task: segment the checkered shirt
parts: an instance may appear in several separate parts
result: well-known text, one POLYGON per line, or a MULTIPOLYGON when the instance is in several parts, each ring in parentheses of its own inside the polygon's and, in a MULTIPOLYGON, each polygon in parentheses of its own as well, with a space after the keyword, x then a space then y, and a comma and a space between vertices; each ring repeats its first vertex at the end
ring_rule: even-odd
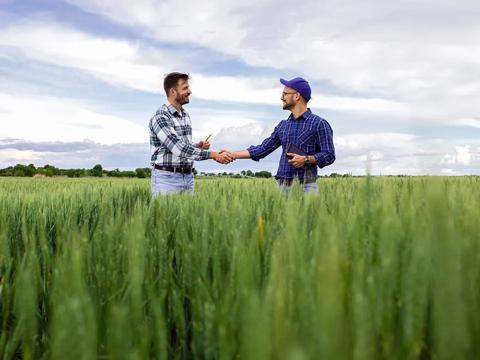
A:
POLYGON ((317 178, 317 167, 322 168, 335 162, 335 151, 333 141, 333 132, 328 122, 324 119, 314 114, 309 109, 296 120, 291 113, 287 120, 282 120, 275 128, 271 136, 263 141, 261 145, 251 146, 248 149, 251 159, 258 161, 268 155, 281 146, 283 150, 281 156, 277 173, 275 179, 290 179, 297 178, 301 180, 308 178, 308 179, 317 178), (287 150, 290 144, 294 144, 308 155, 314 155, 317 165, 315 166, 308 166, 298 169, 288 163, 288 159, 286 155, 287 150))
POLYGON ((182 108, 179 112, 170 104, 164 104, 149 121, 151 153, 151 165, 189 167, 193 166, 193 160, 205 160, 210 158, 210 152, 206 150, 202 150, 192 143, 192 131, 191 120, 188 113, 182 108))

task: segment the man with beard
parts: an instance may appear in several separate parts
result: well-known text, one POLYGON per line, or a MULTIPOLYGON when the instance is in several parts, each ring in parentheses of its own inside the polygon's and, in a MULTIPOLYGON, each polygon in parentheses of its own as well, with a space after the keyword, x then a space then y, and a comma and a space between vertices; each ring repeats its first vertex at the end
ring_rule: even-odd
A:
POLYGON ((317 167, 322 168, 333 163, 335 159, 335 151, 333 143, 333 133, 328 121, 312 113, 307 104, 311 97, 311 89, 309 83, 301 77, 297 77, 289 81, 280 78, 281 83, 285 86, 281 98, 284 110, 289 110, 291 113, 287 120, 282 120, 275 128, 272 134, 259 145, 250 147, 246 150, 238 151, 231 154, 237 159, 249 158, 258 161, 268 155, 281 146, 283 150, 281 156, 277 173, 275 177, 280 188, 287 190, 296 178, 306 192, 317 192, 317 167))
POLYGON ((167 75, 164 80, 164 88, 167 98, 167 103, 160 108, 150 120, 149 124, 150 134, 152 175, 151 180, 152 195, 186 192, 194 193, 193 161, 212 159, 223 164, 231 162, 234 158, 228 153, 209 150, 211 144, 207 141, 201 141, 195 145, 192 141, 192 127, 190 117, 182 106, 188 103, 191 92, 189 85, 189 74, 174 72, 167 75))

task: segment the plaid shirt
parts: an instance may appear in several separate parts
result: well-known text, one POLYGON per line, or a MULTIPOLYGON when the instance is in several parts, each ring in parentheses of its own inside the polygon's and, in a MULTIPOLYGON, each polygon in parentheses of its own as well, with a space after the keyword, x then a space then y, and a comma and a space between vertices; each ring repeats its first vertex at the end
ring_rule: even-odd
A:
POLYGON ((162 166, 170 166, 189 167, 193 166, 193 160, 205 160, 210 158, 210 152, 206 150, 202 150, 192 143, 192 131, 191 120, 187 112, 182 108, 179 113, 171 104, 164 104, 155 114, 150 120, 149 125, 150 133, 151 155, 151 165, 156 164, 162 166))
POLYGON ((317 166, 321 168, 331 164, 335 161, 335 151, 333 141, 333 132, 328 122, 324 119, 314 114, 309 109, 295 120, 292 113, 287 120, 282 120, 275 128, 271 136, 263 141, 261 145, 255 146, 250 146, 247 150, 249 151, 251 159, 257 161, 268 155, 281 146, 283 150, 281 156, 277 173, 275 179, 290 179, 297 178, 301 180, 305 178, 313 179, 317 178, 317 166), (288 163, 288 159, 286 155, 289 144, 294 144, 308 155, 314 155, 317 165, 304 166, 303 168, 298 169, 288 163))

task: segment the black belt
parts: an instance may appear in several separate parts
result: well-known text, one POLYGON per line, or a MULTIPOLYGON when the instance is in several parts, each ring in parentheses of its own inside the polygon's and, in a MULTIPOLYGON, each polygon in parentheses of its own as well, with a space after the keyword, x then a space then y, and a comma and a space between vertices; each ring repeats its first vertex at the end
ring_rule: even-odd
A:
POLYGON ((190 174, 193 172, 193 167, 182 167, 166 166, 162 166, 155 164, 154 163, 153 167, 158 170, 161 170, 175 173, 190 174))
POLYGON ((279 178, 281 179, 277 179, 278 183, 285 186, 290 186, 295 182, 293 181, 297 181, 301 184, 315 183, 317 180, 316 178, 312 178, 296 179, 298 178, 290 179, 285 179, 279 178))

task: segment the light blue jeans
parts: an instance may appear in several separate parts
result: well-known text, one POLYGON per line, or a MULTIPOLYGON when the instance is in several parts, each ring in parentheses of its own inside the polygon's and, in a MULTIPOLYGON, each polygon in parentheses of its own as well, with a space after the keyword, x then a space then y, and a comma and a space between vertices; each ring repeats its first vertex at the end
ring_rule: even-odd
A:
POLYGON ((151 188, 153 197, 160 195, 185 192, 192 193, 193 195, 194 189, 194 179, 193 174, 187 174, 177 173, 155 169, 152 169, 151 182, 151 188))
MULTIPOLYGON (((318 193, 318 187, 317 182, 313 182, 309 183, 301 184, 300 185, 302 188, 304 193, 318 193)), ((277 180, 278 188, 284 192, 286 192, 290 191, 291 187, 292 186, 283 185, 280 180, 277 180)))

